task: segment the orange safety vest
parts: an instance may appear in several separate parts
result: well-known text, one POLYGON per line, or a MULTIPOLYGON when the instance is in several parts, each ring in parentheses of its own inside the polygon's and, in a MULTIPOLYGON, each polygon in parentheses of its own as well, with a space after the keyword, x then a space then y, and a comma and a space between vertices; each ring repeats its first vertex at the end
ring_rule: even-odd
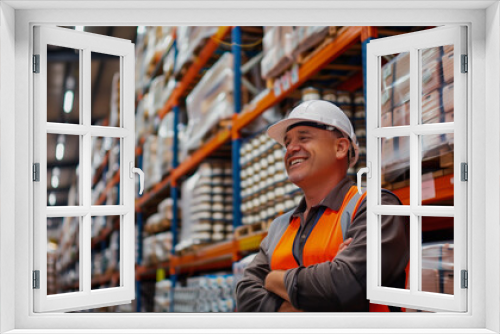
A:
MULTIPOLYGON (((327 208, 316 223, 307 240, 303 250, 303 265, 307 267, 312 265, 329 261, 333 261, 340 245, 344 241, 341 225, 341 217, 344 210, 350 201, 356 194, 358 190, 357 186, 352 186, 346 195, 339 211, 337 212, 327 208)), ((272 270, 288 270, 299 266, 293 255, 293 244, 300 227, 300 217, 295 217, 291 221, 274 249, 271 258, 270 266, 272 270)), ((387 305, 370 304, 369 312, 391 312, 387 305)), ((366 191, 358 200, 352 215, 354 217, 359 206, 366 196, 366 191)))

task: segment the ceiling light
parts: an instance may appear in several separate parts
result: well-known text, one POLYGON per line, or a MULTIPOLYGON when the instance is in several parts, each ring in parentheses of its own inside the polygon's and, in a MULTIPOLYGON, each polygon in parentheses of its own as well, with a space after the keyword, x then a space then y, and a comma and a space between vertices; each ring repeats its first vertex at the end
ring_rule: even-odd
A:
POLYGON ((57 140, 56 151, 56 158, 58 161, 62 160, 64 156, 65 146, 65 137, 64 135, 60 135, 57 140))
POLYGON ((49 203, 51 206, 55 206, 56 202, 56 195, 54 193, 50 193, 49 198, 49 203))
POLYGON ((84 31, 84 28, 86 27, 82 26, 75 26, 75 30, 78 31, 84 31))
POLYGON ((54 167, 52 170, 51 184, 52 188, 58 188, 59 184, 59 180, 60 170, 58 167, 54 167))
POLYGON ((72 90, 68 90, 65 92, 64 99, 63 108, 65 113, 69 113, 71 112, 73 108, 74 94, 72 90))

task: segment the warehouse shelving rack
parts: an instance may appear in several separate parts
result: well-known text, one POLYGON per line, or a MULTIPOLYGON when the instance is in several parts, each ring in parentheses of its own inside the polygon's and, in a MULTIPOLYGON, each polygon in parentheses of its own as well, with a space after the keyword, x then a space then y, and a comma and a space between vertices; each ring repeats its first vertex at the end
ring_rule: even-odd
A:
MULTIPOLYGON (((171 172, 160 182, 136 201, 137 218, 140 236, 142 227, 142 217, 141 210, 151 202, 161 193, 170 187, 171 195, 174 203, 172 227, 174 246, 176 241, 178 180, 192 170, 229 140, 232 140, 233 178, 233 193, 234 227, 241 226, 239 152, 241 143, 240 132, 266 110, 277 104, 333 60, 341 55, 353 45, 361 40, 364 49, 371 38, 376 37, 377 30, 373 27, 346 27, 342 33, 338 35, 334 41, 315 54, 306 62, 301 65, 297 72, 297 80, 290 82, 287 89, 283 89, 277 96, 272 89, 254 105, 251 109, 241 113, 241 47, 241 31, 239 27, 220 27, 215 38, 210 39, 198 57, 159 114, 160 118, 165 116, 171 109, 178 116, 178 99, 217 47, 217 43, 231 30, 232 34, 232 49, 234 60, 234 104, 235 113, 232 120, 231 129, 223 129, 180 164, 174 163, 171 172)), ((257 250, 267 232, 258 232, 248 236, 203 247, 194 253, 182 255, 176 255, 173 249, 170 259, 153 266, 142 266, 142 249, 140 245, 136 271, 137 293, 140 293, 140 280, 155 278, 157 269, 163 269, 169 272, 173 287, 175 287, 177 278, 179 274, 226 268, 230 268, 232 263, 241 259, 247 252, 257 250)), ((340 88, 353 91, 362 87, 365 69, 340 88)), ((174 135, 173 157, 177 160, 178 148, 175 143, 176 135, 174 135)), ((137 311, 141 310, 141 298, 137 296, 137 311)), ((138 241, 141 245, 142 236, 138 241)))
MULTIPOLYGON (((193 83, 200 71, 210 59, 221 41, 231 32, 232 36, 232 49, 234 60, 234 107, 235 111, 230 128, 223 129, 179 165, 178 160, 178 150, 177 127, 174 125, 173 167, 167 175, 156 185, 136 200, 138 249, 136 271, 136 310, 141 311, 141 281, 155 278, 157 269, 162 269, 169 273, 174 288, 178 275, 203 271, 230 268, 232 263, 239 260, 249 252, 257 250, 267 232, 257 232, 250 235, 218 243, 200 248, 195 252, 177 256, 173 249, 169 260, 150 266, 142 265, 143 211, 159 200, 162 195, 169 191, 174 203, 172 224, 173 244, 177 243, 176 227, 178 222, 177 211, 180 179, 191 171, 228 141, 232 141, 233 177, 233 214, 235 227, 241 225, 239 153, 241 143, 240 132, 266 110, 280 102, 333 60, 340 56, 356 43, 361 41, 363 65, 361 71, 339 85, 336 89, 354 92, 364 86, 366 67, 365 56, 367 43, 378 35, 376 27, 345 27, 335 40, 322 49, 298 68, 298 79, 276 96, 272 89, 250 109, 241 113, 241 31, 239 27, 220 27, 215 35, 209 39, 195 60, 189 67, 173 92, 159 113, 160 119, 170 112, 174 112, 174 123, 179 124, 179 100, 193 83)), ((436 198, 424 204, 453 198, 452 175, 436 176, 436 198)), ((111 189, 119 184, 119 173, 111 178, 99 199, 100 204, 104 203, 107 194, 111 189)), ((408 187, 392 190, 406 205, 409 201, 408 187)), ((93 285, 106 284, 116 279, 116 273, 112 273, 92 282, 93 285)), ((142 168, 142 146, 145 138, 140 138, 139 145, 136 149, 137 166, 142 168)), ((112 232, 104 230, 97 240, 106 240, 112 232)), ((438 224, 432 229, 449 228, 449 224, 438 224)), ((104 168, 109 155, 106 156, 100 168, 104 168)), ((176 48, 175 39, 172 48, 176 48)), ((170 48, 161 57, 165 57, 170 48)), ((97 182, 97 174, 93 184, 97 182)))

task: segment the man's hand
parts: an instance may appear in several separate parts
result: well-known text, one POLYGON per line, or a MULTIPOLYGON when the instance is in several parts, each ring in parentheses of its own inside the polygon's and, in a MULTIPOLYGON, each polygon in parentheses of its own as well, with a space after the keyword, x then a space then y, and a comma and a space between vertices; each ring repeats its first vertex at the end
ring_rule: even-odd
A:
POLYGON ((289 298, 284 282, 284 278, 286 271, 282 270, 274 270, 269 272, 265 280, 265 286, 264 284, 265 289, 269 291, 274 293, 284 299, 284 300, 289 302, 289 298))
POLYGON ((344 241, 344 242, 340 244, 338 250, 337 255, 341 253, 344 249, 346 249, 348 245, 352 242, 353 238, 349 238, 344 241))
POLYGON ((278 310, 278 312, 304 312, 301 310, 299 310, 293 307, 291 303, 285 300, 282 304, 278 310))

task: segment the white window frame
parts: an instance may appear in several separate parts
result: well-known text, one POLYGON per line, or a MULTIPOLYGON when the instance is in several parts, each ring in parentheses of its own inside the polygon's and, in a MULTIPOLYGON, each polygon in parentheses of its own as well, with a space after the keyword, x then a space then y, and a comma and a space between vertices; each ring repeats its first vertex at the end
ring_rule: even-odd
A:
POLYGON ((135 121, 134 117, 135 50, 134 44, 127 40, 50 26, 35 26, 34 31, 34 53, 39 55, 39 73, 33 74, 34 92, 34 162, 40 164, 39 181, 33 184, 34 202, 34 269, 39 271, 39 289, 34 290, 34 312, 74 311, 104 306, 130 303, 135 297, 135 275, 134 266, 135 242, 134 238, 135 230, 134 182, 130 177, 135 159, 135 121), (47 122, 47 45, 54 45, 79 50, 80 91, 79 108, 79 124, 71 124, 47 122), (79 219, 79 291, 70 293, 47 295, 47 217, 75 217, 79 219), (80 144, 79 160, 79 206, 47 206, 47 134, 62 134, 78 136, 80 144), (122 110, 118 127, 104 127, 91 124, 91 52, 117 56, 120 63, 120 76, 122 80, 120 99, 122 110), (93 290, 91 286, 91 238, 92 216, 120 216, 120 256, 120 281, 117 287, 93 290), (92 153, 91 141, 93 137, 107 137, 118 138, 120 142, 120 161, 119 165, 120 181, 120 205, 92 205, 91 175, 92 153))
POLYGON ((2 5, 1 40, 1 108, 0 133, 1 231, 0 264, 1 268, 0 309, 1 330, 19 333, 36 333, 49 328, 51 332, 77 332, 77 328, 87 328, 92 333, 109 333, 114 332, 143 333, 146 328, 164 330, 160 332, 181 332, 175 328, 191 328, 193 332, 207 332, 203 329, 227 329, 223 332, 235 332, 234 328, 260 328, 272 332, 328 332, 341 332, 342 328, 353 332, 398 332, 443 332, 491 333, 500 331, 498 316, 500 309, 499 295, 500 283, 499 242, 500 196, 498 167, 500 163, 499 107, 500 21, 500 14, 497 1, 477 2, 473 1, 455 2, 440 1, 428 2, 351 2, 243 2, 197 2, 195 11, 188 2, 141 2, 141 7, 154 8, 150 10, 121 9, 135 6, 133 2, 67 2, 31 2, 3 1, 2 5), (409 25, 465 24, 469 27, 470 55, 469 101, 468 130, 471 136, 468 146, 470 154, 469 231, 472 241, 468 244, 469 286, 468 292, 469 310, 466 314, 444 313, 423 315, 419 314, 217 314, 34 314, 31 287, 32 249, 32 203, 27 199, 32 190, 30 178, 32 149, 32 108, 26 96, 31 96, 30 61, 32 39, 31 32, 34 24, 87 25, 199 25, 266 25, 271 23, 277 25, 409 25), (15 89, 9 86, 12 82, 3 76, 9 73, 9 79, 15 81, 15 89), (486 254, 492 254, 493 260, 486 265, 486 254), (15 188, 14 200, 8 199, 15 188), (15 172, 15 178, 3 171, 15 172), (13 48, 4 49, 4 42, 13 48), (14 132, 14 145, 10 136, 14 132))
POLYGON ((367 86, 367 163, 370 169, 367 185, 368 196, 367 215, 367 295, 369 300, 375 303, 435 311, 441 310, 463 312, 467 309, 467 290, 461 288, 461 270, 467 270, 467 238, 466 234, 467 220, 467 182, 460 180, 461 163, 467 163, 467 133, 466 129, 467 103, 467 73, 461 73, 461 55, 467 55, 466 27, 457 25, 439 27, 423 31, 374 40, 367 47, 367 82, 374 83, 367 86), (455 54, 453 67, 454 81, 454 122, 427 124, 421 123, 422 50, 453 44, 455 54), (421 219, 425 216, 453 217, 454 221, 453 228, 454 254, 454 295, 421 291, 422 281, 422 263, 421 259, 422 245, 422 232, 421 219), (420 205, 422 194, 422 152, 421 135, 440 134, 454 133, 454 205, 449 206, 420 205), (409 217, 410 244, 410 266, 409 275, 410 289, 398 289, 381 286, 382 268, 380 219, 381 215, 403 215, 409 217), (382 73, 381 60, 383 56, 407 52, 409 56, 410 96, 410 125, 381 127, 381 87, 375 83, 381 83, 382 73), (411 194, 409 205, 399 206, 381 205, 381 150, 382 138, 407 136, 410 144, 409 161, 411 194))

